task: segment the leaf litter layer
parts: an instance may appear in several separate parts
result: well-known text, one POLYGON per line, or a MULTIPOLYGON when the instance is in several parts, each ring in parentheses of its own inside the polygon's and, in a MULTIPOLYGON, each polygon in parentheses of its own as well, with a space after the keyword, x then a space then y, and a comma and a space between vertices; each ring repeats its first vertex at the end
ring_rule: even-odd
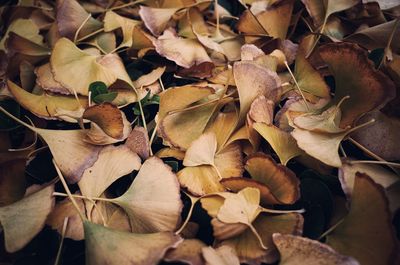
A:
POLYGON ((0 264, 189 264, 193 265, 272 264, 399 264, 400 204, 400 141, 398 135, 400 128, 400 6, 398 1, 334 0, 143 0, 133 1, 113 0, 18 0, 0 4, 0 204, 0 264))

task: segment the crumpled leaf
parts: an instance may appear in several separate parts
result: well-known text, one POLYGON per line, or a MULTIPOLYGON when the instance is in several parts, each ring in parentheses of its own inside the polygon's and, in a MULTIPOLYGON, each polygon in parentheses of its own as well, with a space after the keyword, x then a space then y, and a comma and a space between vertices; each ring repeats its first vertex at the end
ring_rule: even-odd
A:
POLYGON ((330 247, 317 241, 309 239, 302 237, 290 235, 284 235, 276 233, 277 234, 273 234, 273 240, 279 251, 281 256, 279 265, 292 265, 296 264, 319 265, 330 265, 334 264, 351 265, 357 265, 359 264, 355 259, 341 255, 334 250, 330 247))
POLYGON ((388 202, 382 187, 374 182, 368 175, 360 173, 356 173, 349 214, 344 219, 327 237, 327 244, 331 246, 337 251, 342 254, 351 256, 358 260, 361 264, 369 265, 370 264, 389 264, 396 263, 398 247, 398 243, 396 238, 394 229, 391 222, 392 219, 388 205, 388 202))
POLYGON ((15 252, 21 249, 33 239, 44 227, 47 216, 52 210, 55 201, 53 196, 54 188, 54 184, 45 186, 40 190, 28 195, 22 199, 12 204, 0 208, 0 223, 4 231, 5 247, 8 252, 15 252))
POLYGON ((127 213, 130 219, 131 226, 134 233, 145 233, 154 232, 173 231, 176 227, 180 219, 180 215, 182 208, 182 203, 180 199, 179 184, 175 174, 171 170, 171 168, 163 163, 158 157, 151 157, 144 162, 138 174, 129 188, 123 195, 111 200, 116 204, 123 208, 127 213))
POLYGON ((381 72, 375 70, 372 64, 368 59, 366 52, 357 45, 348 43, 336 43, 325 45, 319 49, 321 57, 328 65, 330 70, 335 78, 335 96, 330 105, 336 104, 347 96, 351 97, 341 105, 342 115, 340 126, 342 128, 353 125, 354 121, 363 114, 372 110, 377 109, 383 106, 394 97, 395 91, 393 82, 381 72))
POLYGON ((170 248, 176 247, 182 240, 179 236, 169 232, 164 232, 148 234, 138 234, 114 230, 109 228, 86 221, 84 222, 86 257, 86 264, 90 265, 121 264, 137 264, 150 265, 158 263, 162 258, 167 250, 170 248))

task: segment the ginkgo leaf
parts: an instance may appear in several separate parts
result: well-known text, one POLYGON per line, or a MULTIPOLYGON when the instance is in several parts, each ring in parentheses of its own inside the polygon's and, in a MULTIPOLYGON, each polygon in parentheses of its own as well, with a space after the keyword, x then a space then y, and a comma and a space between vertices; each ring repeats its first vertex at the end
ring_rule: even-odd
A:
POLYGON ((133 83, 136 88, 145 87, 157 82, 157 80, 161 78, 166 69, 166 67, 158 67, 149 73, 144 75, 143 75, 133 82, 133 83))
POLYGON ((227 246, 222 246, 215 249, 211 247, 203 247, 202 249, 202 253, 207 265, 240 265, 239 258, 238 258, 234 248, 227 246))
POLYGON ((259 204, 260 202, 260 193, 258 189, 252 188, 245 188, 237 193, 237 196, 233 196, 226 198, 223 204, 219 210, 217 216, 219 220, 225 223, 241 223, 249 225, 253 222, 260 212, 259 204))
POLYGON ((260 95, 262 96, 257 97, 251 104, 249 111, 247 115, 247 121, 251 120, 253 122, 260 123, 264 123, 268 125, 272 125, 273 121, 273 115, 275 103, 271 100, 266 99, 265 95, 260 95))
POLYGON ((104 226, 85 221, 84 223, 86 258, 86 264, 90 265, 121 264, 138 264, 149 265, 156 264, 161 260, 168 249, 176 247, 182 240, 179 236, 169 232, 164 232, 148 234, 138 234, 114 230, 104 226))
POLYGON ((241 263, 243 263, 259 265, 263 263, 275 263, 279 258, 279 254, 272 240, 272 235, 275 233, 301 235, 303 226, 303 217, 299 214, 292 213, 288 214, 276 215, 272 216, 260 215, 253 223, 254 228, 259 234, 266 248, 266 250, 261 247, 259 241, 251 230, 248 229, 238 236, 234 238, 223 241, 218 245, 225 245, 233 247, 235 249, 241 263))
POLYGON ((221 178, 241 177, 244 170, 243 162, 242 149, 239 143, 232 143, 227 145, 217 152, 214 159, 214 163, 217 170, 221 178))
POLYGON ((82 26, 78 35, 78 37, 82 37, 99 29, 102 27, 102 23, 90 16, 82 6, 75 0, 58 0, 57 3, 57 13, 56 20, 58 31, 61 37, 66 37, 73 40, 76 33, 78 29, 82 26))
POLYGON ((36 82, 40 87, 47 91, 58 93, 66 94, 66 95, 71 94, 71 92, 54 79, 52 71, 51 73, 51 68, 49 63, 47 63, 35 69, 35 73, 37 77, 36 82))
POLYGON ((136 126, 131 132, 128 137, 125 143, 126 146, 130 148, 133 152, 140 156, 143 160, 145 160, 149 157, 150 153, 150 149, 149 140, 148 136, 147 131, 145 128, 136 126))
POLYGON ((125 114, 115 106, 108 102, 92 106, 87 108, 84 112, 82 118, 91 121, 91 127, 87 132, 85 140, 92 144, 103 145, 114 143, 124 140, 128 137, 132 129, 129 122, 126 118, 125 114))
POLYGON ((235 82, 238 90, 240 102, 240 108, 239 121, 243 121, 247 114, 253 101, 259 96, 264 95, 266 98, 276 102, 280 95, 280 91, 279 89, 281 84, 278 75, 274 72, 257 64, 257 63, 249 61, 243 61, 241 62, 237 62, 234 64, 233 71, 235 82))
POLYGON ((215 154, 217 150, 217 141, 216 137, 214 133, 203 133, 200 137, 193 141, 189 147, 186 151, 185 156, 183 163, 184 166, 191 166, 208 165, 215 166, 214 159, 215 154))
POLYGON ((170 112, 160 123, 158 133, 163 139, 166 145, 183 150, 189 148, 190 144, 202 134, 215 113, 225 104, 223 103, 230 101, 229 97, 218 101, 211 101, 205 104, 202 104, 198 106, 194 106, 180 111, 170 112))
POLYGON ((39 33, 39 29, 37 25, 30 19, 16 19, 9 25, 6 32, 0 42, 0 50, 5 50, 5 43, 8 37, 10 32, 12 32, 19 36, 20 36, 30 41, 39 45, 43 45, 43 38, 39 33))
POLYGON ((306 58, 306 44, 309 37, 305 37, 300 44, 296 55, 295 64, 294 75, 299 86, 301 90, 316 96, 326 98, 330 98, 330 90, 328 86, 321 75, 311 64, 306 58))
POLYGON ((211 87, 207 87, 191 85, 186 86, 172 87, 160 93, 160 102, 159 111, 158 115, 160 120, 162 119, 171 111, 183 109, 196 102, 214 93, 214 91, 211 87))
POLYGON ((314 24, 318 27, 326 23, 328 18, 331 14, 345 10, 357 4, 359 0, 349 0, 351 1, 345 0, 302 0, 303 4, 305 5, 308 12, 313 19, 314 24))
POLYGON ((181 186, 188 189, 189 192, 197 196, 200 196, 211 193, 225 191, 224 187, 219 183, 220 178, 214 167, 207 165, 201 165, 203 166, 190 167, 186 167, 179 171, 177 174, 178 179, 181 186))
POLYGON ((273 234, 273 241, 279 251, 281 256, 279 264, 284 265, 306 264, 309 265, 331 265, 335 264, 348 265, 360 265, 354 258, 344 256, 338 253, 333 249, 327 245, 321 243, 317 241, 302 237, 298 236, 290 235, 284 235, 276 233, 277 234, 273 234))
POLYGON ((36 95, 28 92, 23 89, 14 83, 8 80, 7 82, 7 86, 11 93, 22 106, 30 111, 39 117, 43 117, 49 119, 56 119, 59 112, 59 110, 74 111, 79 110, 81 106, 84 107, 88 105, 88 100, 83 97, 79 97, 79 103, 75 98, 71 96, 59 95, 52 95, 44 93, 40 95, 36 95))
MULTIPOLYGON (((83 224, 81 219, 75 208, 72 203, 68 198, 64 200, 57 203, 54 208, 51 212, 47 217, 46 221, 46 225, 48 225, 53 229, 57 230, 61 235, 63 230, 64 222, 65 218, 68 218, 68 222, 67 227, 65 231, 65 237, 68 238, 79 241, 84 239, 84 235, 83 224)), ((85 210, 83 201, 80 199, 77 203, 80 210, 83 211, 85 210)))
POLYGON ((105 32, 109 32, 121 27, 123 35, 123 39, 119 47, 128 47, 132 46, 133 41, 132 36, 133 38, 133 28, 140 24, 140 21, 135 20, 125 17, 121 16, 116 13, 112 11, 107 11, 105 16, 104 19, 104 30, 105 32))
POLYGON ((182 243, 180 243, 175 249, 171 249, 165 254, 164 260, 168 262, 183 262, 190 265, 204 265, 204 260, 202 256, 202 248, 206 247, 206 244, 201 241, 197 239, 184 239, 182 243))
POLYGON ((284 40, 286 37, 290 22, 294 1, 290 0, 282 0, 276 1, 270 5, 264 10, 257 14, 249 13, 253 11, 246 10, 241 16, 237 26, 238 30, 242 32, 253 34, 267 34, 272 37, 277 38, 284 40))
POLYGON ((280 203, 287 204, 291 204, 295 202, 300 196, 299 185, 300 183, 294 172, 282 165, 277 164, 272 158, 273 157, 268 156, 263 153, 256 153, 247 157, 245 168, 249 173, 253 179, 267 186, 270 191, 273 195, 280 203))
POLYGON ((390 186, 399 181, 398 176, 394 173, 390 171, 379 165, 355 163, 352 163, 352 159, 347 159, 342 161, 342 165, 338 172, 338 176, 342 186, 342 188, 346 195, 350 198, 353 191, 355 178, 357 172, 366 174, 372 178, 376 183, 381 185, 385 189, 389 188, 390 186))
POLYGON ((166 28, 173 15, 180 9, 178 8, 155 8, 143 6, 141 6, 139 12, 139 14, 141 18, 146 26, 150 31, 152 33, 156 36, 159 36, 166 28))
POLYGON ((339 107, 335 105, 324 111, 320 114, 310 113, 306 113, 302 115, 295 117, 293 120, 294 125, 299 128, 310 131, 314 132, 323 133, 341 133, 347 130, 339 127, 341 119, 341 111, 339 107))
POLYGON ((391 117, 379 111, 376 111, 368 113, 359 119, 358 124, 365 122, 374 118, 375 122, 366 130, 362 130, 356 131, 350 135, 351 137, 372 152, 386 160, 399 160, 400 158, 399 147, 400 149, 400 144, 396 136, 396 132, 400 129, 400 120, 395 117, 391 117))
POLYGON ((139 170, 141 163, 140 159, 137 154, 133 152, 125 145, 114 146, 110 145, 102 149, 99 153, 97 161, 90 167, 84 171, 81 179, 78 183, 82 195, 90 197, 98 197, 114 182, 121 177, 132 172, 134 170, 139 170))
POLYGON ((54 191, 54 184, 48 185, 37 191, 12 204, 0 208, 0 223, 4 231, 5 249, 9 252, 15 252, 21 249, 33 239, 43 228, 47 217, 54 205, 55 200, 52 195, 54 191))
POLYGON ((338 152, 341 141, 345 138, 348 133, 347 131, 340 133, 331 134, 329 133, 320 133, 301 129, 296 127, 291 133, 292 137, 297 140, 297 145, 309 155, 315 158, 328 165, 335 167, 341 167, 342 163, 338 152))
POLYGON ((175 36, 173 33, 167 33, 167 30, 163 35, 158 38, 154 43, 157 52, 162 56, 176 63, 176 64, 185 68, 190 68, 193 66, 200 65, 203 63, 210 63, 211 60, 203 46, 196 40, 192 39, 186 39, 175 36))
POLYGON ((286 165, 289 160, 293 158, 302 154, 301 150, 296 143, 296 140, 288 133, 278 128, 273 125, 269 125, 261 123, 254 123, 253 127, 263 138, 267 140, 267 141, 271 146, 277 154, 282 164, 286 165))
POLYGON ((236 110, 235 111, 229 112, 219 112, 212 124, 207 127, 206 132, 212 132, 215 134, 217 141, 217 150, 221 150, 227 143, 228 140, 233 133, 236 128, 237 123, 238 119, 238 114, 236 110))
POLYGON ((368 59, 366 51, 354 44, 346 43, 326 44, 319 49, 321 57, 328 65, 330 70, 335 78, 335 96, 330 105, 338 104, 346 95, 351 97, 341 105, 342 117, 339 127, 344 128, 349 125, 352 126, 355 120, 365 113, 383 106, 394 97, 395 91, 393 82, 385 75, 381 72, 374 69, 373 64, 368 59))
POLYGON ((120 58, 114 54, 109 54, 102 57, 90 54, 89 54, 75 46, 75 44, 66 38, 61 38, 56 43, 50 59, 50 64, 54 75, 54 79, 72 92, 70 93, 76 92, 83 95, 88 95, 88 89, 91 83, 98 81, 105 83, 108 87, 118 79, 125 81, 129 84, 131 82, 120 58))
POLYGON ((173 231, 176 227, 180 219, 180 215, 182 208, 182 204, 180 197, 179 183, 175 175, 169 167, 156 157, 151 157, 144 162, 138 174, 129 188, 123 195, 111 200, 116 204, 123 208, 128 214, 133 232, 138 233, 158 232, 167 231, 173 231))
POLYGON ((398 244, 392 224, 392 220, 386 196, 382 187, 374 182, 367 174, 356 173, 356 175, 349 214, 344 219, 327 237, 327 244, 332 247, 341 254, 351 256, 358 260, 362 264, 368 265, 371 264, 391 264, 398 262, 398 244))

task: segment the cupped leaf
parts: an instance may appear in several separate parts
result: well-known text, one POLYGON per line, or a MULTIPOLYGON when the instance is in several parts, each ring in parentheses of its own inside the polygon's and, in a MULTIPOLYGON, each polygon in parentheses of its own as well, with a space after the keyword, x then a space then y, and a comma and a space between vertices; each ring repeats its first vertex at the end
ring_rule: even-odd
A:
POLYGON ((0 223, 4 231, 5 247, 8 252, 15 252, 21 249, 33 239, 43 228, 47 217, 54 205, 55 201, 53 196, 54 188, 54 184, 48 185, 37 191, 12 204, 0 208, 0 223))
POLYGON ((340 126, 342 128, 353 125, 355 120, 365 113, 379 108, 383 106, 395 96, 395 88, 393 82, 385 75, 381 72, 374 69, 372 62, 369 61, 366 52, 356 44, 346 43, 334 43, 322 46, 319 50, 322 58, 328 65, 330 70, 335 78, 335 95, 331 105, 338 104, 346 95, 351 97, 341 105, 342 115, 340 126))
POLYGON ((398 260, 398 243, 396 238, 394 229, 391 222, 392 218, 390 212, 385 192, 382 187, 374 182, 368 175, 360 173, 356 173, 349 214, 344 219, 327 237, 327 244, 331 246, 337 251, 342 254, 354 257, 362 264, 368 265, 371 264, 395 264, 398 260))
POLYGON ((186 151, 185 156, 183 163, 184 166, 191 166, 208 165, 215 166, 214 157, 217 150, 217 142, 216 135, 211 132, 209 133, 205 133, 195 140, 194 140, 186 151))
POLYGON ((86 264, 90 265, 123 264, 139 264, 148 265, 157 264, 163 257, 168 249, 176 247, 182 240, 179 236, 169 232, 164 232, 148 234, 138 234, 114 230, 104 226, 85 221, 84 224, 86 256, 86 264))
POLYGON ((128 137, 132 129, 129 122, 126 118, 125 114, 115 106, 110 103, 104 103, 92 106, 87 108, 84 112, 82 118, 91 121, 91 127, 87 134, 85 140, 92 144, 103 145, 114 143, 124 140, 128 137))
POLYGON ((280 203, 287 204, 291 204, 295 202, 299 199, 300 195, 299 186, 300 182, 294 173, 288 168, 282 165, 277 164, 271 157, 266 155, 262 153, 257 153, 249 156, 248 157, 245 164, 245 168, 249 173, 253 179, 267 186, 273 195, 280 203))
POLYGON ((318 265, 330 265, 334 264, 349 265, 360 265, 354 258, 344 256, 338 253, 333 249, 327 245, 321 243, 317 241, 302 237, 298 236, 277 234, 273 234, 273 241, 280 253, 280 265, 293 265, 297 264, 318 265))
POLYGON ((109 32, 119 28, 121 28, 123 36, 123 39, 119 47, 128 47, 132 46, 133 41, 132 36, 133 38, 133 29, 141 22, 136 20, 130 19, 126 17, 121 16, 116 13, 112 11, 107 11, 105 16, 104 19, 104 28, 105 32, 109 32))
POLYGON ((180 215, 182 208, 182 203, 180 199, 180 194, 179 183, 175 175, 172 171, 170 167, 164 164, 162 160, 156 157, 151 157, 144 162, 138 174, 129 188, 123 195, 112 200, 116 204, 123 208, 128 214, 133 232, 138 233, 160 232, 167 231, 173 231, 176 227, 180 219, 180 215))

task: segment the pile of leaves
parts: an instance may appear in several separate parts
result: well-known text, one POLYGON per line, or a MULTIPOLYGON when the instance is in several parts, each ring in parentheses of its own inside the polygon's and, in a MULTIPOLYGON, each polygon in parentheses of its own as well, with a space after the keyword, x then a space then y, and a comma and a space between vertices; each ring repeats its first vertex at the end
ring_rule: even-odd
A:
POLYGON ((0 59, 0 234, 0 264, 193 264, 231 265, 240 264, 395 264, 399 263, 400 203, 399 161, 400 157, 400 6, 398 0, 214 0, 84 0, 21 0, 4 2, 0 9, 1 22, 0 59))

